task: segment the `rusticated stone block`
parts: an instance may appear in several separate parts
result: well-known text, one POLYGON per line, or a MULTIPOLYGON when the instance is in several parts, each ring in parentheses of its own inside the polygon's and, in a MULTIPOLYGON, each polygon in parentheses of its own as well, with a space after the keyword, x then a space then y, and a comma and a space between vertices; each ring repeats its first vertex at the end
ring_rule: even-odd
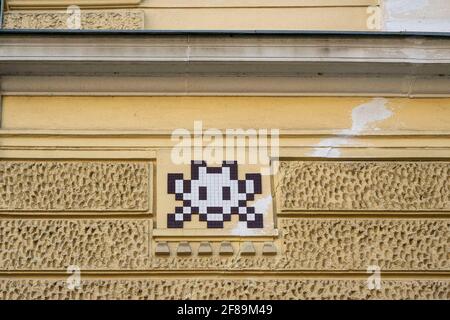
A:
POLYGON ((213 279, 139 279, 81 280, 81 288, 73 290, 68 290, 66 280, 50 280, 6 279, 0 280, 0 300, 11 299, 15 300, 28 299, 163 299, 234 299, 238 300, 255 299, 273 300, 278 299, 449 299, 449 280, 382 280, 381 290, 368 290, 366 280, 359 280, 347 279, 343 280, 329 279, 227 279, 220 280, 213 279))
POLYGON ((448 255, 449 231, 450 221, 443 219, 430 220, 426 219, 320 219, 280 219, 279 223, 283 234, 282 240, 287 260, 286 268, 296 268, 314 270, 364 270, 370 265, 378 265, 383 270, 448 270, 450 266, 448 255))
POLYGON ((408 161, 295 161, 281 161, 276 183, 277 204, 280 211, 325 210, 353 210, 357 211, 372 210, 405 211, 450 211, 450 162, 408 161))
POLYGON ((144 162, 70 161, 0 161, 0 210, 19 211, 145 211, 149 209, 150 185, 150 164, 144 162))
POLYGON ((148 265, 150 252, 149 246, 150 242, 150 221, 141 219, 134 220, 114 219, 90 219, 86 220, 76 219, 70 220, 60 219, 8 220, 0 220, 0 270, 64 270, 70 265, 75 265, 84 270, 102 269, 115 270, 124 270, 143 269, 148 265))
MULTIPOLYGON (((144 12, 141 10, 104 10, 92 11, 82 10, 80 15, 81 21, 81 29, 93 29, 116 30, 139 30, 144 28, 144 12)), ((8 29, 68 29, 68 22, 69 14, 65 11, 57 11, 51 12, 45 11, 36 11, 32 12, 22 11, 5 12, 3 28, 8 29)))

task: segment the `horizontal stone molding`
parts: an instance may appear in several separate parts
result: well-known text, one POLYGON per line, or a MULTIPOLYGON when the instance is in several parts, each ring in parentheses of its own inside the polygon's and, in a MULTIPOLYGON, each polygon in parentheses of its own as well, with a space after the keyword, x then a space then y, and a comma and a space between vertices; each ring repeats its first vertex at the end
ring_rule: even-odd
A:
POLYGON ((64 212, 85 211, 100 211, 104 212, 119 211, 148 211, 150 206, 150 192, 152 176, 152 166, 149 162, 115 161, 70 161, 62 160, 42 161, 30 160, 18 161, 12 160, 10 161, 0 161, 0 211, 23 211, 46 212, 60 211, 64 212))
POLYGON ((312 161, 281 161, 276 184, 277 205, 279 211, 334 211, 338 210, 353 211, 450 211, 450 162, 443 161, 312 161))
POLYGON ((249 0, 245 1, 239 0, 228 0, 224 2, 220 2, 212 0, 173 0, 169 1, 163 0, 143 0, 141 6, 147 8, 230 8, 257 8, 266 7, 270 8, 287 7, 339 7, 374 6, 379 5, 379 0, 284 0, 280 1, 274 0, 249 0))
POLYGON ((369 291, 366 280, 358 279, 347 279, 343 280, 331 279, 192 279, 132 279, 84 280, 81 275, 81 288, 72 290, 69 289, 65 280, 11 279, 0 280, 0 299, 20 300, 25 299, 48 299, 52 300, 63 299, 179 299, 264 299, 268 300, 277 299, 448 299, 448 287, 450 283, 448 280, 381 280, 381 289, 369 291))
POLYGON ((83 270, 136 270, 144 268, 149 262, 151 221, 142 219, 138 220, 112 219, 108 220, 98 219, 77 220, 47 219, 34 220, 2 219, 0 225, 0 270, 64 270, 73 264, 83 270))
POLYGON ((0 35, 0 70, 2 92, 6 94, 79 95, 208 95, 324 96, 380 96, 449 97, 449 39, 443 35, 373 34, 340 35, 336 34, 310 34, 247 32, 214 33, 206 31, 202 34, 190 31, 143 31, 138 34, 129 34, 125 31, 99 32, 92 31, 87 34, 76 32, 23 31, 19 34, 14 30, 1 30, 0 35))
POLYGON ((77 5, 83 7, 98 7, 102 8, 115 7, 120 7, 137 5, 143 0, 37 0, 6 0, 7 7, 12 10, 19 9, 37 9, 60 8, 65 8, 71 5, 77 5))
MULTIPOLYGON (((233 75, 280 75, 317 77, 316 73, 340 75, 347 74, 380 76, 401 74, 405 76, 448 76, 449 72, 443 68, 449 65, 450 40, 448 36, 435 37, 406 34, 357 34, 353 35, 320 33, 316 34, 274 33, 236 31, 227 33, 176 31, 159 32, 151 30, 137 33, 123 31, 99 32, 46 32, 2 30, 0 48, 0 62, 50 62, 67 63, 68 68, 74 61, 85 65, 85 69, 73 71, 80 75, 85 73, 92 75, 136 75, 140 74, 148 76, 167 74, 233 75), (92 70, 92 66, 88 62, 102 63, 102 69, 92 70), (116 65, 122 61, 121 69, 116 65), (127 45, 118 46, 119 42, 127 45)), ((54 69, 50 69, 38 75, 50 75, 54 69)), ((7 69, 2 70, 2 74, 8 75, 7 69)), ((66 69, 58 69, 59 74, 66 69)), ((17 67, 14 63, 11 67, 17 67)))
POLYGON ((387 75, 381 78, 368 75, 355 76, 351 75, 323 75, 319 77, 263 76, 252 76, 230 75, 226 76, 212 75, 207 77, 199 75, 173 75, 171 76, 125 76, 121 77, 101 76, 6 76, 1 78, 1 83, 2 92, 6 95, 78 95, 109 96, 114 95, 137 96, 196 96, 200 95, 219 96, 356 96, 413 97, 443 97, 450 96, 450 77, 408 77, 400 75, 387 75))
MULTIPOLYGON (((80 15, 81 21, 81 29, 90 30, 139 30, 144 29, 144 12, 141 10, 104 10, 90 11, 82 10, 80 15)), ((69 29, 68 24, 69 14, 65 11, 10 11, 5 13, 4 18, 3 28, 8 29, 69 29)))
POLYGON ((379 5, 379 0, 285 0, 281 1, 273 0, 252 0, 248 1, 234 0, 229 0, 225 2, 219 2, 212 0, 117 0, 44 0, 7 0, 8 7, 11 9, 27 9, 50 8, 63 8, 72 5, 78 5, 82 7, 99 7, 103 8, 139 5, 143 8, 235 8, 250 8, 267 7, 271 8, 278 7, 335 7, 374 6, 379 5))

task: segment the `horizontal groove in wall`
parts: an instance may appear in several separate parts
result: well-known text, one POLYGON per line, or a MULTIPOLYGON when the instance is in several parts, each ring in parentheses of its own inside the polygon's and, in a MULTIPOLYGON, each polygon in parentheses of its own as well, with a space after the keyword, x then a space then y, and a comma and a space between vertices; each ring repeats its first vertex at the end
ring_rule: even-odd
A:
MULTIPOLYGON (((96 0, 77 0, 76 3, 83 8, 87 7, 112 8, 118 7, 121 8, 127 6, 131 8, 174 8, 197 7, 203 8, 230 7, 294 7, 338 7, 380 5, 379 0, 288 0, 279 1, 273 0, 251 0, 239 1, 233 0, 224 2, 220 1, 219 2, 208 0, 173 0, 169 1, 163 0, 122 0, 118 1, 96 0)), ((35 8, 48 9, 57 7, 64 8, 72 2, 65 0, 42 1, 22 0, 8 0, 8 9, 26 9, 35 8)))
POLYGON ((320 92, 284 93, 275 92, 271 93, 263 92, 249 92, 245 93, 225 92, 210 92, 206 93, 196 92, 181 92, 170 94, 163 92, 112 92, 93 92, 88 94, 80 91, 81 92, 17 92, 4 94, 10 96, 25 96, 29 95, 40 96, 49 96, 53 95, 68 96, 82 96, 99 97, 116 95, 121 96, 137 97, 144 96, 159 96, 163 97, 168 96, 179 96, 200 97, 207 96, 254 97, 258 96, 267 97, 343 97, 379 97, 379 96, 395 98, 450 98, 450 93, 446 93, 414 94, 414 95, 405 93, 405 94, 398 93, 398 94, 387 92, 371 92, 355 93, 351 92, 347 93, 327 92, 320 92))
MULTIPOLYGON (((51 130, 33 129, 0 129, 0 137, 23 137, 57 137, 61 136, 66 137, 85 137, 89 138, 104 137, 115 137, 124 138, 162 136, 167 137, 171 137, 173 130, 74 130, 70 129, 66 130, 60 129, 51 130)), ((343 134, 338 130, 322 130, 284 129, 280 131, 280 136, 293 137, 299 136, 300 137, 318 136, 347 137, 351 136, 360 137, 368 137, 379 138, 377 137, 389 138, 389 136, 400 137, 404 136, 405 138, 412 137, 426 137, 433 136, 438 138, 450 136, 450 131, 416 130, 384 130, 382 131, 378 130, 374 131, 366 130, 353 134, 350 132, 343 134)))
MULTIPOLYGON (((150 148, 135 146, 137 147, 113 146, 43 146, 21 145, 20 146, 14 145, 4 145, 0 147, 0 150, 25 150, 32 151, 36 150, 53 151, 126 151, 143 152, 141 151, 148 152, 154 152, 155 148, 148 147, 150 148)), ((110 159, 105 157, 104 159, 110 159)), ((127 160, 130 158, 126 158, 127 160)))
MULTIPOLYGON (((450 212, 394 212, 356 212, 352 213, 346 212, 316 212, 285 212, 276 214, 281 218, 285 218, 302 219, 306 218, 321 219, 334 219, 338 218, 347 219, 434 219, 450 219, 450 212)), ((154 216, 155 214, 151 212, 131 212, 127 213, 121 212, 109 212, 100 214, 97 212, 67 212, 50 212, 36 213, 26 212, 0 211, 0 219, 78 219, 95 218, 96 220, 109 219, 141 219, 145 220, 154 216)))
POLYGON ((89 218, 98 220, 115 219, 141 219, 145 220, 154 215, 150 212, 132 212, 128 213, 118 212, 117 213, 113 212, 102 213, 100 214, 97 212, 81 212, 77 213, 71 212, 66 213, 62 212, 51 212, 42 213, 16 212, 4 212, 0 211, 0 219, 9 219, 7 220, 16 219, 41 219, 45 220, 48 219, 84 219, 89 218))
MULTIPOLYGON (((187 270, 167 271, 136 271, 132 272, 90 271, 85 271, 81 270, 81 277, 85 279, 131 279, 162 278, 184 278, 188 279, 192 278, 199 279, 230 278, 243 278, 250 277, 271 279, 275 277, 280 278, 342 279, 367 279, 369 273, 363 272, 352 271, 344 272, 322 271, 313 272, 309 271, 260 271, 256 270, 228 271, 207 271, 199 270, 191 271, 187 270)), ((399 279, 408 280, 431 279, 450 280, 450 270, 446 272, 413 272, 409 271, 401 272, 385 272, 381 270, 381 277, 387 279, 399 279)), ((27 279, 66 279, 68 275, 65 271, 15 272, 8 272, 0 271, 0 279, 22 278, 27 279)))
POLYGON ((450 218, 450 212, 447 211, 443 212, 318 212, 314 211, 306 212, 296 212, 279 212, 277 215, 281 218, 322 218, 326 219, 328 218, 332 219, 339 218, 362 219, 377 219, 381 218, 404 219, 416 219, 420 218, 433 219, 445 219, 450 218))
POLYGON ((376 0, 363 0, 359 1, 333 0, 323 1, 318 0, 308 1, 296 1, 288 0, 276 1, 272 0, 244 1, 239 1, 233 0, 223 1, 191 0, 190 1, 182 0, 162 1, 154 0, 152 1, 142 1, 139 6, 139 8, 170 8, 174 9, 189 8, 201 8, 205 9, 228 8, 305 8, 312 7, 316 8, 327 7, 335 7, 339 8, 352 7, 357 7, 378 6, 380 3, 376 0))

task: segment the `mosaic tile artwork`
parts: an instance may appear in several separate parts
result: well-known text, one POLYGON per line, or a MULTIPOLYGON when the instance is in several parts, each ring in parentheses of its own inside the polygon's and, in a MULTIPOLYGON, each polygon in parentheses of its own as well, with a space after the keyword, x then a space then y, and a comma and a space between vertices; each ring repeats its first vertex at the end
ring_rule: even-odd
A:
POLYGON ((247 205, 247 201, 253 201, 256 194, 262 194, 261 174, 252 173, 246 174, 245 180, 238 180, 238 167, 236 161, 224 161, 221 167, 208 167, 205 161, 191 161, 191 179, 184 179, 183 174, 177 173, 168 173, 168 194, 175 194, 175 200, 183 202, 183 206, 177 206, 174 213, 169 213, 167 217, 167 224, 168 228, 183 228, 186 221, 191 221, 193 213, 199 215, 199 221, 203 221, 207 223, 207 228, 224 228, 224 222, 231 221, 231 215, 238 215, 240 221, 246 222, 248 228, 263 228, 263 214, 255 211, 255 207, 247 205))

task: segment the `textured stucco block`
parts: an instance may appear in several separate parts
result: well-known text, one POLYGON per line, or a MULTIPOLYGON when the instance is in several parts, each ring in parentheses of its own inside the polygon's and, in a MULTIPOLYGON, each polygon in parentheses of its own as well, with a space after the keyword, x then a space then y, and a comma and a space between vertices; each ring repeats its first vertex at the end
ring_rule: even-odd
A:
POLYGON ((61 219, 54 219, 8 220, 0 220, 0 270, 64 270, 71 265, 77 266, 82 270, 106 269, 113 270, 125 270, 142 269, 149 264, 150 247, 150 221, 142 219, 131 220, 119 219, 73 219, 69 220, 61 219))
POLYGON ((450 211, 450 162, 406 161, 281 161, 276 184, 277 205, 280 211, 329 210, 346 210, 353 211, 378 210, 401 211, 450 211))
POLYGON ((370 265, 377 265, 383 270, 446 270, 450 269, 450 263, 448 258, 450 221, 442 219, 303 219, 284 218, 279 220, 283 237, 282 241, 284 246, 287 268, 296 268, 314 270, 364 270, 370 265))
POLYGON ((73 290, 68 290, 66 280, 49 280, 5 279, 0 281, 0 299, 98 299, 196 299, 264 299, 268 300, 281 299, 449 299, 449 281, 445 280, 382 280, 380 290, 369 290, 365 279, 347 279, 343 280, 329 279, 224 279, 220 280, 212 279, 135 279, 81 280, 81 288, 73 290))
MULTIPOLYGON (((82 10, 80 15, 81 23, 81 29, 125 30, 139 30, 144 28, 144 12, 141 10, 82 10)), ((55 11, 51 12, 47 11, 13 11, 5 13, 3 27, 6 29, 69 29, 68 22, 70 15, 65 11, 55 11)), ((71 21, 74 21, 72 16, 71 21)))
POLYGON ((151 169, 151 163, 141 162, 89 161, 0 161, 0 210, 17 211, 145 211, 149 208, 151 169))

